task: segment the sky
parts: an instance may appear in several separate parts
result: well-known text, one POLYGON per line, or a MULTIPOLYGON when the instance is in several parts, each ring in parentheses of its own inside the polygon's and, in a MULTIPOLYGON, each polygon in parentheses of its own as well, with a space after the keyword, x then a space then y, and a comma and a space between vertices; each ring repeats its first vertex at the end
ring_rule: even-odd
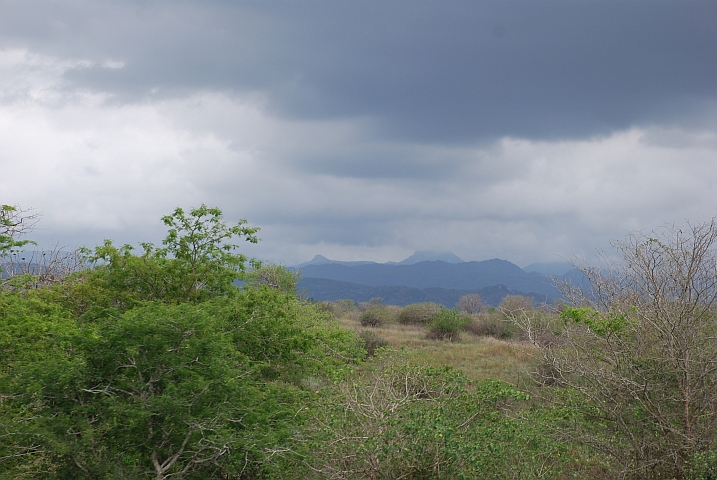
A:
POLYGON ((292 266, 320 254, 336 260, 400 261, 418 250, 449 251, 466 260, 505 259, 520 265, 589 257, 632 231, 647 231, 665 224, 706 221, 717 214, 717 1, 520 1, 154 0, 0 0, 0 203, 32 208, 44 215, 31 237, 44 246, 94 246, 109 238, 118 244, 161 241, 166 230, 159 219, 179 206, 188 209, 203 204, 220 207, 229 223, 244 219, 261 229, 258 245, 241 245, 247 255, 292 266))

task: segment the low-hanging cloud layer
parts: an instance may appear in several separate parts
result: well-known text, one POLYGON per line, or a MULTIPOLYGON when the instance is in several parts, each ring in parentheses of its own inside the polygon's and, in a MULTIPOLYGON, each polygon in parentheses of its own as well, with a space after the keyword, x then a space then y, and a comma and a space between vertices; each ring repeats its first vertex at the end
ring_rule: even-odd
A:
POLYGON ((160 217, 178 206, 219 205, 230 222, 243 218, 262 228, 259 245, 246 245, 247 254, 287 264, 301 263, 316 254, 347 260, 401 261, 415 250, 451 251, 468 261, 500 257, 522 265, 586 255, 633 230, 647 230, 666 223, 705 220, 717 214, 717 7, 713 2, 567 1, 444 2, 226 1, 56 1, 0 2, 0 202, 36 208, 45 215, 33 237, 43 244, 94 245, 109 237, 120 244, 162 240, 160 217))

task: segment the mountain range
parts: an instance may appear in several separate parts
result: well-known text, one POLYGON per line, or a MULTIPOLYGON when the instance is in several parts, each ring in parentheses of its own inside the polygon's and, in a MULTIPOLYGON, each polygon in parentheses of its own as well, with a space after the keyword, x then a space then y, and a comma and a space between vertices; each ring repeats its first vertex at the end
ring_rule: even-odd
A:
MULTIPOLYGON (((293 267, 301 272, 301 279, 298 286, 309 297, 315 300, 330 301, 348 298, 359 303, 380 296, 386 304, 404 305, 429 300, 452 308, 461 296, 470 293, 480 293, 487 304, 496 306, 504 296, 517 294, 533 297, 537 303, 550 303, 562 297, 551 277, 542 273, 528 272, 509 261, 498 259, 465 262, 451 253, 417 252, 404 261, 396 263, 381 263, 362 261, 354 262, 336 261, 317 255, 312 261, 293 267)), ((555 277, 576 278, 577 271, 573 269, 555 277)), ((541 264, 541 268, 547 268, 545 264, 541 264)), ((558 270, 564 267, 554 266, 558 270)))

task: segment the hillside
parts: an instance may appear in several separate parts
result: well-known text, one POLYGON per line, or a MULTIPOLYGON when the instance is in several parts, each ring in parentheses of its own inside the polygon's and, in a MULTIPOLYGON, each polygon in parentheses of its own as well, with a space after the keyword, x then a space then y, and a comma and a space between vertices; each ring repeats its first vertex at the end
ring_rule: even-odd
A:
POLYGON ((502 285, 513 291, 530 292, 551 298, 559 298, 560 294, 550 278, 544 275, 526 272, 516 265, 505 260, 494 259, 477 262, 448 263, 441 261, 425 261, 410 265, 369 263, 354 265, 345 265, 333 263, 306 265, 301 268, 302 279, 326 279, 368 286, 397 286, 419 289, 439 288, 474 292, 487 287, 502 285))
POLYGON ((306 297, 318 301, 334 301, 342 299, 351 299, 359 303, 368 301, 373 298, 382 298, 384 304, 403 306, 413 303, 426 302, 433 302, 450 308, 454 308, 461 296, 472 293, 479 293, 484 303, 491 306, 497 306, 506 295, 522 295, 532 297, 537 305, 544 302, 551 303, 555 298, 535 293, 529 293, 513 290, 503 285, 497 285, 474 290, 460 290, 435 287, 422 289, 402 286, 373 286, 320 278, 302 278, 298 284, 298 291, 303 292, 306 297))

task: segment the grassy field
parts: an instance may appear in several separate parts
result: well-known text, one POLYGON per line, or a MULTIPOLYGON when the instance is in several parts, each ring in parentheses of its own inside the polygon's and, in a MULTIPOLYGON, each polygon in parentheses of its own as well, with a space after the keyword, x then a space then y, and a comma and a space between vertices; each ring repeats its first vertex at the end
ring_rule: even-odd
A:
POLYGON ((356 331, 371 330, 387 341, 390 347, 396 349, 405 349, 415 356, 417 360, 430 365, 450 365, 464 372, 469 379, 478 380, 489 378, 499 379, 514 384, 518 383, 520 379, 531 367, 534 361, 531 355, 532 350, 529 345, 518 341, 500 340, 490 337, 481 337, 465 332, 461 336, 459 341, 435 340, 428 339, 426 335, 427 331, 425 327, 395 323, 376 328, 366 328, 361 326, 355 315, 347 315, 338 320, 344 328, 356 331))

